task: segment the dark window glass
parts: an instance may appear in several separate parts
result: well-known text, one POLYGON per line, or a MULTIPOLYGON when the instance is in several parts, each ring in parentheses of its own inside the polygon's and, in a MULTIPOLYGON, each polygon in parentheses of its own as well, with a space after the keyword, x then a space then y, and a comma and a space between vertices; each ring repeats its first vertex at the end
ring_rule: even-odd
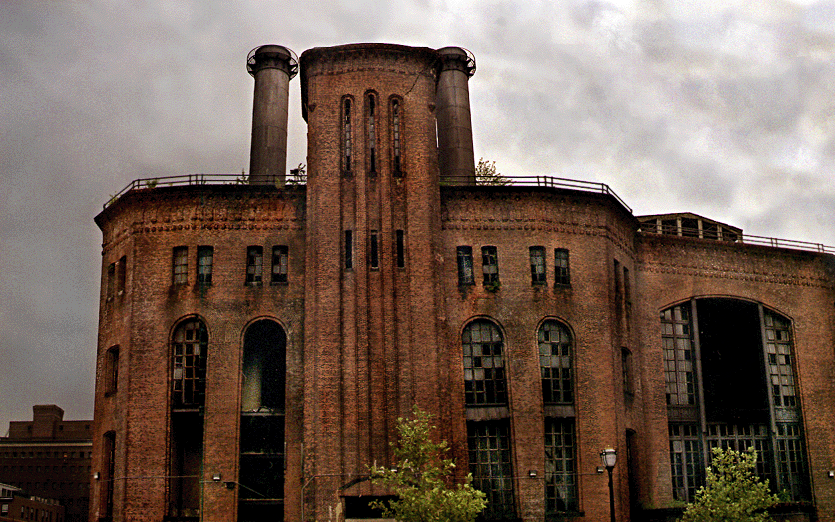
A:
POLYGON ((377 137, 376 128, 376 98, 374 94, 368 94, 367 101, 367 129, 368 159, 368 171, 372 174, 376 173, 377 154, 376 153, 377 149, 376 144, 377 137))
POLYGON ((555 249, 555 285, 562 286, 570 286, 571 282, 570 276, 569 257, 569 251, 566 249, 555 249))
POLYGON ((209 246, 198 246, 198 256, 197 279, 198 283, 203 284, 209 284, 212 282, 213 260, 213 247, 209 246))
POLYGON ((272 268, 271 283, 286 283, 288 280, 288 247, 283 245, 273 246, 272 257, 272 268))
POLYGON ((505 379, 503 351, 503 339, 501 333, 496 325, 490 321, 480 319, 472 322, 466 326, 462 333, 462 341, 465 393, 465 403, 470 406, 479 405, 507 405, 507 389, 505 379))
POLYGON ((370 232, 370 267, 373 269, 379 269, 379 240, 378 233, 375 229, 370 232))
POLYGON ((106 354, 105 369, 105 393, 107 394, 116 393, 118 386, 119 353, 119 346, 109 348, 106 354))
POLYGON ((515 507, 509 431, 507 421, 494 421, 490 422, 467 422, 467 428, 470 470, 473 477, 473 487, 486 494, 487 506, 480 516, 486 520, 515 519, 515 507))
POLYGON ((123 294, 126 288, 126 277, 127 275, 126 256, 122 256, 119 260, 117 264, 117 285, 116 290, 119 295, 123 294))
POLYGON ((172 400, 175 407, 195 407, 202 406, 204 402, 205 386, 206 359, 208 340, 208 334, 204 324, 198 319, 189 319, 180 324, 174 333, 172 343, 172 400))
POLYGON ((345 258, 345 269, 353 269, 353 238, 351 230, 345 230, 345 253, 344 251, 345 258))
POLYGON ((263 257, 263 248, 260 246, 250 246, 247 250, 247 259, 246 278, 245 282, 248 284, 260 284, 262 281, 263 257))
POLYGON ((546 513, 554 513, 574 511, 578 510, 574 423, 574 419, 561 419, 547 418, 545 422, 544 440, 545 452, 545 487, 546 513))
POLYGON ((349 174, 352 170, 352 143, 351 120, 351 99, 343 99, 343 120, 343 171, 349 174))
POLYGON ((499 280, 499 275, 497 249, 495 246, 483 246, 482 250, 483 282, 486 284, 497 283, 499 280))
POLYGON ((544 284, 546 281, 546 271, 545 248, 541 246, 533 246, 529 248, 531 275, 531 280, 532 284, 544 284))
POLYGON ((396 230, 396 263, 398 268, 405 268, 405 249, 404 230, 396 230))
POLYGON ((108 267, 107 271, 106 292, 106 300, 110 302, 113 298, 115 293, 116 263, 111 263, 108 267))
POLYGON ((472 247, 468 246, 459 246, 457 249, 457 256, 458 278, 459 285, 470 285, 474 284, 473 259, 472 247))
POLYGON ((401 171, 401 126, 400 101, 394 98, 391 102, 392 132, 392 143, 393 165, 393 172, 398 175, 401 171))

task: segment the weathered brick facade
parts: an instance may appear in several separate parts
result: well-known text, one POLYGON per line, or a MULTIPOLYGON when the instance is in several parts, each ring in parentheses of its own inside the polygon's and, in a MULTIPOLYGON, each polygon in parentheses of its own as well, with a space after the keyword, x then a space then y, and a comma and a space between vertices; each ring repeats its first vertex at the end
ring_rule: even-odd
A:
MULTIPOLYGON (((299 60, 303 107, 308 126, 308 179, 302 185, 182 183, 140 183, 108 205, 96 219, 104 237, 93 465, 99 476, 91 489, 91 520, 246 520, 282 516, 287 520, 338 520, 361 517, 360 499, 389 493, 367 482, 368 466, 389 462, 395 424, 415 404, 435 415, 441 438, 449 439, 461 473, 488 453, 489 438, 507 466, 473 467, 477 481, 495 488, 492 514, 533 521, 556 517, 606 521, 609 515, 608 479, 597 471, 603 447, 619 450, 614 476, 618 520, 660 518, 682 502, 670 430, 696 425, 706 448, 710 429, 725 429, 735 421, 714 414, 715 378, 699 369, 671 369, 659 317, 675 307, 710 314, 737 302, 746 315, 789 320, 793 362, 797 407, 783 408, 779 391, 751 417, 775 431, 783 421, 801 427, 801 451, 774 453, 776 477, 782 454, 801 459, 802 471, 781 478, 801 492, 791 508, 815 512, 819 520, 835 520, 835 480, 828 478, 835 452, 835 360, 835 259, 832 255, 654 231, 602 185, 478 185, 438 163, 436 92, 448 56, 430 49, 367 44, 308 50, 299 60), (286 352, 283 370, 269 383, 253 331, 264 325, 278 325, 270 342, 286 352), (679 407, 670 396, 679 374, 694 381, 696 401, 679 407), (559 398, 544 398, 543 374, 554 371, 554 385, 559 398), (255 496, 247 484, 278 484, 279 493, 255 496), (279 405, 270 400, 271 382, 281 382, 279 405), (260 437, 246 435, 249 425, 267 427, 260 437), (494 332, 489 356, 483 332, 494 332), (538 254, 543 271, 531 268, 538 254)), ((700 348, 696 317, 679 334, 687 355, 700 348)), ((763 361, 752 370, 760 402, 769 396, 763 361)), ((466 128, 469 106, 461 103, 448 129, 466 128)), ((712 360, 709 334, 722 330, 704 323, 705 364, 712 360)), ((466 166, 467 146, 447 153, 466 166)), ((764 340, 776 329, 761 323, 764 340)), ((769 448, 784 442, 772 433, 769 448)), ((732 400, 728 411, 746 413, 732 400)))

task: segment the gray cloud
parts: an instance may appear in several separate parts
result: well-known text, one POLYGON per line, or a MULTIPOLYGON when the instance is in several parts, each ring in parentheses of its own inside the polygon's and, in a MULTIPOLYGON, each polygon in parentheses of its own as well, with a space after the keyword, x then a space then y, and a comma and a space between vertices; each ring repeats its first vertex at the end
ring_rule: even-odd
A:
MULTIPOLYGON (((0 432, 10 419, 28 419, 33 402, 56 402, 75 418, 92 416, 101 236, 91 220, 105 200, 135 178, 202 172, 236 173, 248 167, 252 81, 243 68, 247 51, 262 43, 281 43, 300 53, 307 48, 362 41, 392 42, 433 47, 458 44, 475 52, 479 70, 470 83, 477 155, 491 159, 505 175, 553 175, 609 183, 638 214, 688 210, 746 228, 749 233, 835 244, 835 228, 829 224, 835 197, 835 2, 778 0, 708 3, 685 0, 582 0, 550 1, 400 0, 389 3, 334 1, 316 7, 288 2, 44 0, 7 0, 0 7, 0 259, 0 432)), ((298 79, 292 84, 288 164, 305 163, 305 129, 299 110, 298 79)))

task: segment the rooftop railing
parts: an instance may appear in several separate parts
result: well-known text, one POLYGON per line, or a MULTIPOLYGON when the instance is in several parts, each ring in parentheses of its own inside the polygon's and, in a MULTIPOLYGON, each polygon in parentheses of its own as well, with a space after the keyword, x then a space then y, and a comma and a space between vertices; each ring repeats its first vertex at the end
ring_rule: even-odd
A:
MULTIPOLYGON (((125 194, 134 190, 152 189, 165 187, 211 185, 250 185, 247 177, 243 174, 231 174, 201 173, 197 174, 180 175, 154 178, 142 178, 134 180, 110 198, 102 207, 106 208, 125 194)), ((306 175, 290 175, 285 178, 285 186, 298 186, 306 184, 306 175)))
MULTIPOLYGON (((476 175, 476 186, 505 186, 538 187, 573 190, 610 195, 631 214, 633 210, 607 184, 549 176, 521 176, 507 177, 499 175, 486 177, 476 175)), ((441 182, 442 186, 466 185, 472 181, 472 177, 444 177, 441 182)))
POLYGON ((745 244, 823 253, 835 254, 835 247, 828 246, 820 243, 760 236, 748 234, 723 231, 722 236, 718 236, 715 231, 709 232, 703 229, 680 227, 662 227, 660 233, 655 224, 642 224, 640 232, 646 234, 691 238, 728 243, 745 244))
MULTIPOLYGON (((835 254, 835 248, 819 243, 744 234, 735 234, 723 238, 712 237, 703 230, 683 228, 671 230, 662 228, 663 233, 659 234, 655 225, 643 224, 640 233, 649 234, 669 235, 696 238, 711 241, 720 241, 824 253, 835 254)), ((532 176, 508 177, 499 176, 491 178, 477 178, 476 186, 542 187, 571 190, 610 195, 631 214, 632 210, 607 184, 547 176, 532 176)), ((142 178, 134 180, 113 196, 103 205, 106 208, 125 194, 134 190, 140 190, 180 186, 217 185, 249 185, 246 176, 241 174, 210 174, 202 173, 154 178, 142 178)), ((285 187, 304 186, 307 180, 306 175, 288 175, 285 180, 285 187)), ((446 178, 440 182, 442 186, 466 185, 461 181, 471 181, 471 177, 460 180, 446 178)))

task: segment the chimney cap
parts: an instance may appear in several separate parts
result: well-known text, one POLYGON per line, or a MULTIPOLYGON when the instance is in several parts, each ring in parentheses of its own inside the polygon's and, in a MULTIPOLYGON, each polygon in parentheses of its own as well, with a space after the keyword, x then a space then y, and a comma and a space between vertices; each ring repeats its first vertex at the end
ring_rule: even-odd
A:
POLYGON ((247 72, 254 77, 255 73, 262 68, 279 68, 285 70, 291 79, 298 73, 298 57, 293 51, 286 47, 274 44, 267 44, 256 47, 247 54, 246 66, 247 72))

